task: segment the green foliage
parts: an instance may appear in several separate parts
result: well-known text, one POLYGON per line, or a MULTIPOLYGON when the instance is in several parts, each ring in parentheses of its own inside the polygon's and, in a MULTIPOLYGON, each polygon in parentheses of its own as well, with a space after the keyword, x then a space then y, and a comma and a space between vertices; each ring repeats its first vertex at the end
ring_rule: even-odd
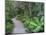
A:
POLYGON ((10 17, 8 16, 6 19, 6 32, 9 33, 12 31, 13 27, 14 27, 10 17))
MULTIPOLYGON (((44 23, 42 22, 44 22, 43 19, 44 17, 43 16, 39 17, 33 17, 29 18, 28 16, 23 17, 21 16, 19 17, 19 21, 21 17, 21 20, 24 24, 24 26, 28 29, 25 31, 30 32, 38 32, 42 29, 43 29, 42 32, 45 30, 43 28, 45 27, 42 27, 44 23), (25 22, 23 22, 23 21, 24 21, 25 22)), ((17 15, 17 17, 18 17, 18 16, 17 15)))
POLYGON ((11 20, 13 17, 11 9, 12 10, 11 6, 12 8, 12 3, 9 1, 4 2, 6 3, 5 7, 6 5, 5 9, 6 8, 5 12, 7 12, 5 14, 6 18, 5 22, 6 21, 5 25, 6 23, 5 27, 6 25, 6 33, 8 33, 12 32, 13 26, 14 28, 12 21, 11 20))
POLYGON ((34 16, 38 16, 38 13, 41 12, 40 14, 41 15, 45 15, 43 14, 41 14, 43 11, 44 14, 44 6, 43 2, 42 4, 40 3, 35 3, 33 4, 32 5, 32 10, 31 8, 32 12, 33 17, 34 16))
POLYGON ((12 31, 13 26, 14 25, 9 22, 7 22, 6 30, 8 34, 9 33, 12 31))
POLYGON ((5 4, 6 7, 5 8, 7 9, 5 11, 6 11, 6 32, 11 32, 14 26, 13 26, 13 23, 12 22, 11 19, 16 16, 16 17, 18 20, 21 20, 23 23, 24 24, 25 28, 28 28, 26 29, 27 32, 41 32, 42 31, 43 32, 44 31, 44 20, 43 19, 44 19, 44 16, 41 16, 40 15, 38 17, 34 17, 37 16, 39 13, 41 14, 42 12, 44 12, 44 6, 43 3, 32 3, 32 5, 31 5, 32 7, 29 7, 29 5, 30 3, 27 4, 27 3, 22 2, 23 3, 23 5, 21 3, 20 8, 19 7, 15 7, 16 6, 14 1, 6 1, 5 4), (21 7, 21 6, 23 6, 21 7), (41 13, 40 12, 41 12, 41 13), (32 17, 33 16, 33 17, 32 17))

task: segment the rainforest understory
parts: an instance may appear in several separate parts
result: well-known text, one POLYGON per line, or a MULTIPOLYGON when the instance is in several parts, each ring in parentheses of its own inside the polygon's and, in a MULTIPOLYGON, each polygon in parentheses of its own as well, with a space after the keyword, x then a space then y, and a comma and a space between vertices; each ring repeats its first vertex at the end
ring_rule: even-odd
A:
POLYGON ((40 32, 44 32, 44 3, 34 2, 29 2, 17 1, 5 1, 5 11, 6 21, 5 25, 6 23, 5 28, 6 26, 6 33, 11 33, 13 31, 14 25, 11 19, 14 19, 12 18, 16 17, 16 19, 21 21, 26 29, 25 31, 28 33, 35 33, 40 32))

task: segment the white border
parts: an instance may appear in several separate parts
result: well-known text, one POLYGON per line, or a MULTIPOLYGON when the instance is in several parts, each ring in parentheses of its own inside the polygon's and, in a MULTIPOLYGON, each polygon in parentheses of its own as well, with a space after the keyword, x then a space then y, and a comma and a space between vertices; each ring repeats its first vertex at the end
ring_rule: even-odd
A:
POLYGON ((4 14, 6 13, 4 12, 5 8, 4 10, 5 6, 4 3, 5 5, 4 0, 0 0, 0 35, 4 35, 5 33, 5 20, 4 22, 5 18, 4 20, 5 16, 4 14))
POLYGON ((8 0, 11 1, 24 1, 35 2, 46 2, 46 0, 8 0))
POLYGON ((4 35, 5 33, 5 18, 4 20, 5 16, 5 2, 4 4, 5 1, 4 0, 0 0, 0 35, 4 35))
MULTIPOLYGON (((5 35, 5 1, 4 0, 0 0, 0 35, 5 35)), ((45 6, 44 8, 45 10, 44 15, 45 13, 45 33, 39 33, 27 34, 18 34, 21 35, 45 35, 46 33, 46 3, 45 6)), ((29 1, 29 3, 30 1, 33 2, 44 2, 45 4, 46 2, 46 0, 29 0, 31 1, 27 0, 26 0, 24 1, 29 1)), ((25 0, 19 0, 22 1, 23 1, 25 0)), ((16 1, 20 1, 18 0, 16 1)), ((14 0, 14 1, 15 1, 15 0, 14 0)))

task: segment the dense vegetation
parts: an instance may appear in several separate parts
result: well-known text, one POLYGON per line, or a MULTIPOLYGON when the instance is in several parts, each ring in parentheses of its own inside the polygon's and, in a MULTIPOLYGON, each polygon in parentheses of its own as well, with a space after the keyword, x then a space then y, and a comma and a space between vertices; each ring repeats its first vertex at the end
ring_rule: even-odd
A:
MULTIPOLYGON (((15 26, 13 24, 11 20, 14 17, 16 16, 18 20, 21 20, 24 23, 24 26, 25 26, 26 30, 29 33, 29 32, 43 32, 44 31, 44 4, 43 3, 38 3, 36 2, 36 3, 35 2, 32 2, 30 3, 30 2, 20 2, 23 3, 20 5, 20 7, 17 7, 17 4, 20 4, 18 3, 16 4, 17 1, 15 2, 15 1, 7 1, 5 2, 5 12, 7 12, 5 13, 6 14, 6 31, 8 33, 12 31, 13 27, 15 26)), ((18 1, 19 2, 19 1, 18 1)), ((18 5, 19 6, 19 5, 18 5)))
POLYGON ((6 33, 10 33, 12 30, 14 26, 13 25, 12 20, 11 22, 12 17, 13 17, 11 13, 12 11, 11 12, 12 7, 11 9, 12 5, 10 4, 8 3, 10 2, 6 2, 5 6, 5 10, 6 22, 6 33))

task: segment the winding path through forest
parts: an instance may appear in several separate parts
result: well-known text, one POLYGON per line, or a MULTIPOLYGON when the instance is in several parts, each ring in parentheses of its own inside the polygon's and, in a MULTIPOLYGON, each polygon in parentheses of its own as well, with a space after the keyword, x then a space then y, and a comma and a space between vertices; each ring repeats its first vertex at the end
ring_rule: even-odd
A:
MULTIPOLYGON (((16 17, 12 19, 12 20, 14 24, 14 28, 12 32, 12 33, 26 33, 23 23, 19 20, 16 20, 16 17)), ((14 35, 16 34, 11 34, 14 35)), ((18 35, 19 35, 20 34, 18 34, 18 35)))

